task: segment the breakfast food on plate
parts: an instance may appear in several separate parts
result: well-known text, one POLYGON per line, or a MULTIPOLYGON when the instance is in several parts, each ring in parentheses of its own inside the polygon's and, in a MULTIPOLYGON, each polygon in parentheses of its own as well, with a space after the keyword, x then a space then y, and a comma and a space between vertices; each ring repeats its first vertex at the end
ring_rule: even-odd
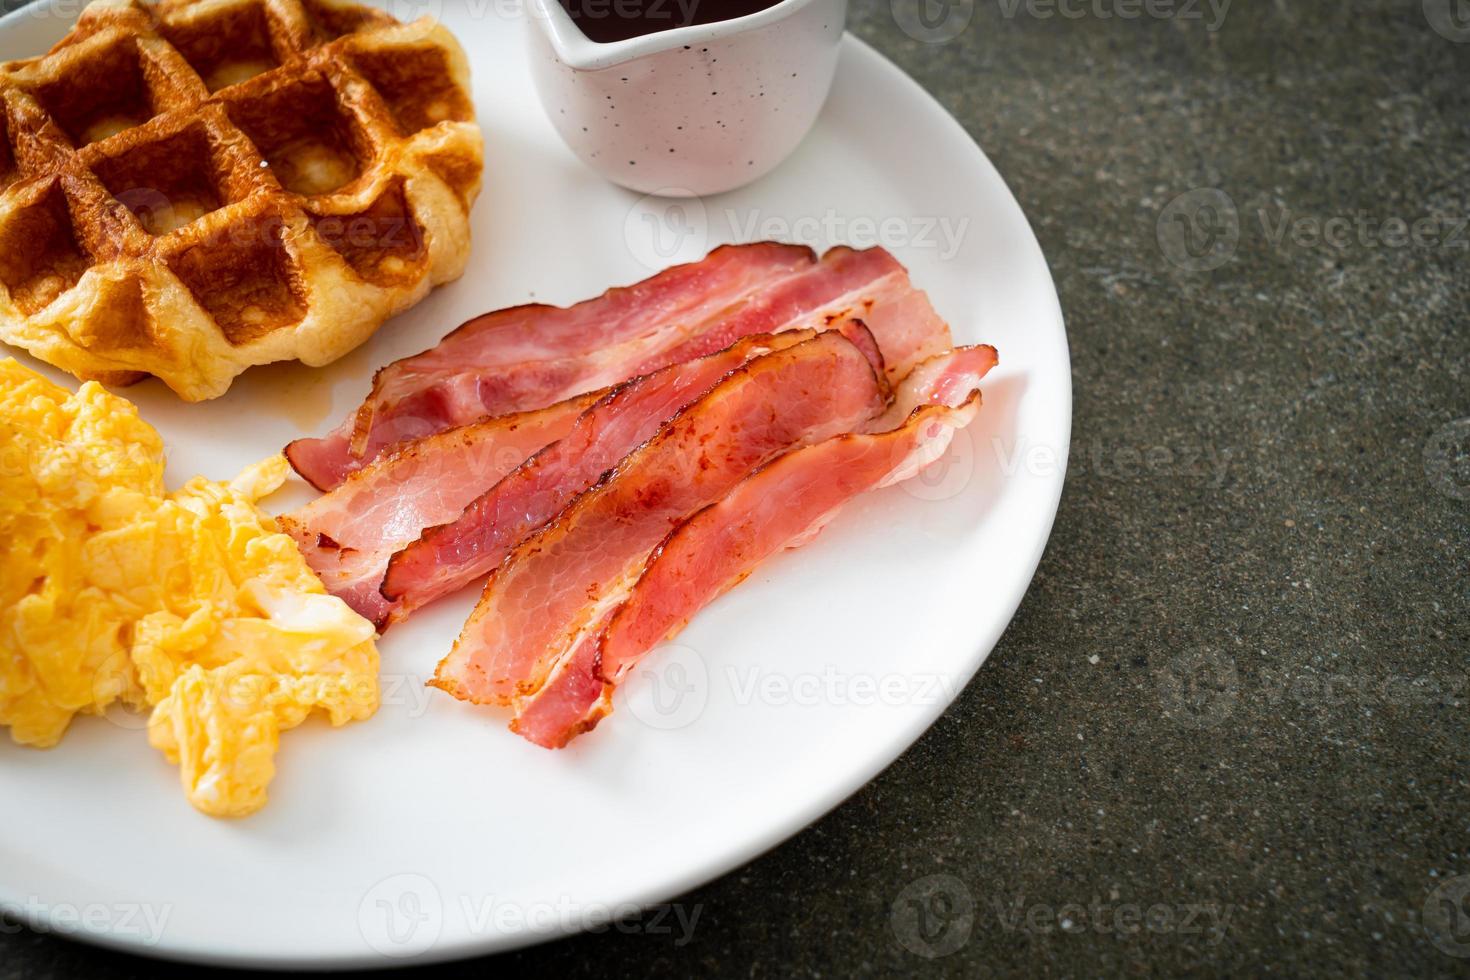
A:
MULTIPOLYGON (((578 494, 588 489, 609 469, 657 433, 667 421, 706 392, 716 382, 749 359, 811 339, 816 330, 789 330, 778 334, 748 336, 723 351, 670 366, 623 383, 586 410, 566 437, 546 447, 467 505, 455 520, 426 530, 390 558, 381 582, 380 594, 397 603, 393 620, 492 573, 518 542, 560 512, 578 494)), ((880 385, 886 389, 881 355, 861 321, 846 321, 836 327, 872 361, 880 385)))
MULTIPOLYGON (((458 429, 407 446, 352 474, 343 485, 281 520, 329 588, 382 629, 419 607, 487 575, 520 540, 556 514, 634 448, 655 434, 667 419, 748 358, 800 341, 802 333, 754 338, 719 353, 666 368, 615 387, 589 405, 557 439, 545 440, 503 473, 498 465, 483 473, 463 451, 466 442, 445 440, 458 429), (438 478, 415 488, 434 510, 431 515, 423 504, 406 500, 399 460, 425 444, 446 465, 433 467, 438 478), (365 522, 362 507, 380 511, 380 517, 365 522)), ((474 433, 500 445, 507 417, 500 417, 501 425, 470 426, 470 446, 478 445, 474 433)), ((507 418, 543 415, 545 410, 507 418)))
POLYGON ((743 580, 763 560, 784 549, 797 547, 814 537, 851 497, 907 479, 944 453, 955 431, 971 422, 980 409, 979 381, 997 363, 994 347, 964 347, 925 362, 904 382, 892 407, 858 433, 847 433, 785 454, 752 473, 725 496, 682 523, 656 547, 621 605, 570 649, 538 692, 520 703, 513 726, 524 738, 547 747, 561 747, 609 713, 613 688, 650 649, 679 629, 702 607, 743 580))
POLYGON ((673 418, 656 436, 619 463, 606 480, 574 500, 560 515, 523 541, 493 575, 449 656, 440 664, 432 683, 457 697, 481 703, 511 704, 539 689, 561 653, 619 601, 646 558, 673 523, 720 497, 751 470, 789 447, 853 430, 885 409, 884 392, 866 355, 841 334, 831 331, 744 364, 673 418))
POLYGON ((471 100, 466 56, 448 31, 426 20, 404 25, 378 10, 336 0, 100 0, 85 9, 71 33, 46 55, 0 66, 0 338, 78 376, 123 385, 153 374, 188 401, 218 397, 250 365, 290 359, 325 365, 365 341, 384 320, 463 272, 470 245, 468 212, 479 188, 483 148, 471 100))
POLYGON ((76 714, 103 714, 113 705, 150 710, 147 738, 179 768, 185 794, 197 809, 214 816, 243 816, 265 804, 279 735, 319 709, 336 725, 370 716, 378 704, 378 658, 371 625, 325 591, 292 543, 254 503, 277 488, 289 471, 279 455, 254 466, 227 485, 196 478, 172 494, 165 492, 163 441, 127 401, 88 381, 73 395, 10 359, 0 361, 0 540, 5 541, 5 561, 0 566, 0 721, 18 743, 45 748, 57 744, 76 714))
POLYGON ((634 285, 610 289, 600 296, 565 308, 531 304, 491 312, 470 320, 443 338, 434 348, 379 369, 366 401, 323 439, 297 439, 285 451, 296 471, 319 489, 329 490, 389 447, 485 417, 545 406, 634 375, 633 369, 617 374, 615 360, 624 339, 657 334, 666 321, 702 322, 721 313, 773 275, 788 274, 810 260, 809 249, 766 243, 754 246, 718 249, 701 262, 673 267, 634 285))
POLYGON ((391 557, 382 579, 381 594, 400 603, 405 613, 488 575, 522 539, 552 518, 627 455, 657 434, 663 425, 744 362, 813 337, 812 331, 789 331, 782 334, 748 337, 722 352, 671 366, 622 384, 584 412, 568 435, 549 445, 466 506, 456 520, 424 531, 416 540, 391 557))
POLYGON ((294 468, 318 489, 329 490, 389 447, 484 418, 541 407, 675 363, 718 351, 742 337, 858 317, 868 324, 887 360, 890 380, 898 380, 918 361, 945 349, 949 332, 922 292, 910 285, 906 269, 883 249, 833 248, 820 258, 805 247, 766 242, 718 248, 700 262, 676 266, 643 281, 566 308, 532 304, 494 312, 466 322, 432 349, 381 369, 364 404, 324 438, 295 440, 285 451, 294 468))
POLYGON ((539 410, 497 417, 430 436, 402 446, 349 475, 345 483, 294 512, 277 518, 284 530, 295 538, 309 563, 332 592, 381 629, 387 627, 392 606, 379 590, 387 563, 395 552, 416 540, 424 529, 456 520, 484 486, 494 484, 532 456, 567 433, 583 411, 602 395, 597 391, 539 410))
POLYGON ((460 699, 513 708, 512 728, 537 745, 559 748, 609 712, 612 691, 647 651, 771 553, 809 541, 851 496, 909 478, 940 455, 979 409, 979 381, 997 361, 993 347, 952 348, 949 330, 895 259, 882 249, 833 248, 820 258, 803 247, 761 243, 718 248, 707 257, 567 308, 528 306, 486 314, 453 331, 435 348, 383 368, 363 406, 325 438, 296 440, 287 450, 296 469, 327 493, 280 520, 329 589, 383 629, 422 606, 488 575, 480 600, 431 683, 460 699))

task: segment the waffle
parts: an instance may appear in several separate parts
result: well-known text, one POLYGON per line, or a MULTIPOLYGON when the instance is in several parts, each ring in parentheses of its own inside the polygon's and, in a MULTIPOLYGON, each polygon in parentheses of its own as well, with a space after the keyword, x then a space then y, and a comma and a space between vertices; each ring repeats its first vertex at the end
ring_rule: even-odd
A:
POLYGON ((365 341, 384 320, 463 272, 470 244, 468 212, 481 184, 482 144, 471 101, 467 59, 451 33, 427 18, 403 25, 381 11, 333 0, 101 0, 86 7, 71 33, 46 55, 0 66, 0 338, 82 378, 124 385, 153 374, 190 402, 219 396, 250 365, 291 359, 322 366, 365 341))

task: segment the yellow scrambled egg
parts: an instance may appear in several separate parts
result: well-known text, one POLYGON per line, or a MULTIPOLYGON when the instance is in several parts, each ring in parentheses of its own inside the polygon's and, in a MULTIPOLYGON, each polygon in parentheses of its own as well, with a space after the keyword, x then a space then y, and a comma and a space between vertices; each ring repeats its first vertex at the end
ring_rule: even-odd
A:
POLYGON ((41 747, 56 745, 76 714, 104 714, 112 705, 149 710, 148 740, 179 768, 186 796, 201 811, 216 816, 244 816, 265 804, 279 735, 321 708, 334 725, 369 717, 378 707, 378 658, 372 626, 325 590, 292 542, 254 503, 280 486, 288 468, 280 456, 256 464, 227 486, 197 478, 173 494, 165 493, 163 442, 129 402, 90 382, 73 395, 8 358, 0 363, 0 722, 18 743, 41 747))

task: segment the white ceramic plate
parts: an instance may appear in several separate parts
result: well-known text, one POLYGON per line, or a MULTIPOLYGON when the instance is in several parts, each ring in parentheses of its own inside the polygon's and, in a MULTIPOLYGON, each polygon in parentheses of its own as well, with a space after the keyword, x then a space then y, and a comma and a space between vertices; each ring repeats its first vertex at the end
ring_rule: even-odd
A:
MULTIPOLYGON (((936 477, 858 499, 811 545, 773 560, 702 614, 631 682, 612 717, 564 752, 546 752, 509 733, 500 712, 473 708, 421 687, 474 603, 471 590, 424 612, 383 639, 384 705, 374 719, 335 730, 317 721, 284 735, 269 806, 246 821, 211 821, 184 802, 174 769, 147 745, 140 718, 79 719, 60 747, 43 753, 0 741, 0 793, 6 816, 0 847, 0 904, 69 935, 167 957, 241 965, 349 966, 451 958, 515 947, 674 897, 754 857, 836 806, 917 740, 976 671, 1013 615, 1039 560, 1057 507, 1070 431, 1070 370, 1063 323, 1046 263, 1019 207, 984 154, 928 94, 870 48, 848 37, 831 100, 810 138, 776 173, 738 192, 674 207, 622 191, 591 175, 556 138, 529 86, 521 29, 502 3, 444 4, 442 16, 470 52, 487 151, 485 188, 474 213, 475 250, 466 276, 382 328, 371 342, 326 370, 281 366, 251 370, 220 400, 186 406, 155 381, 125 391, 168 441, 171 486, 198 472, 222 480, 301 434, 323 432, 363 397, 374 367, 425 348, 473 313, 531 300, 570 303, 727 241, 766 238, 890 247, 953 325, 957 341, 995 343, 1002 364, 985 382, 985 409, 936 477)), ((65 32, 80 5, 62 0, 0 20, 0 60, 37 54, 65 32)), ((281 511, 309 496, 301 486, 271 501, 281 511)))

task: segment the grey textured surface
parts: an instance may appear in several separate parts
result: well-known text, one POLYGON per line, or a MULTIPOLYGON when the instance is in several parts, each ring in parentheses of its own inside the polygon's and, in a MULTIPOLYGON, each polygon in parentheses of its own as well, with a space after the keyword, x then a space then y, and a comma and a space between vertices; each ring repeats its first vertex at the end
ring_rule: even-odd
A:
MULTIPOLYGON (((681 899, 701 913, 692 935, 609 932, 431 972, 464 978, 492 971, 556 975, 1110 974, 1156 972, 1458 974, 1470 963, 1470 633, 1470 420, 1470 353, 1470 11, 1456 0, 1354 3, 1238 0, 1216 24, 1217 8, 1114 0, 984 0, 930 10, 972 20, 948 42, 924 43, 905 34, 886 3, 859 3, 850 26, 930 89, 987 150, 1030 216, 1054 270, 1072 344, 1076 401, 1073 458, 1054 534, 1034 585, 993 656, 942 720, 899 762, 829 817, 753 864, 681 899)), ((173 970, 22 931, 0 930, 0 977, 172 976, 173 970)))

